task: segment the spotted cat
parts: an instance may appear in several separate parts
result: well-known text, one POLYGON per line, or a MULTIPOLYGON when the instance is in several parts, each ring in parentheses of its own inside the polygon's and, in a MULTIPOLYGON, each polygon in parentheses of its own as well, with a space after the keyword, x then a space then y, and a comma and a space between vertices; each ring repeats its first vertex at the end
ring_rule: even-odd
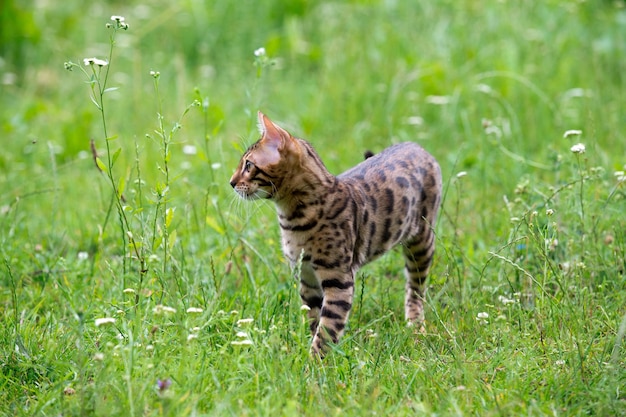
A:
POLYGON ((260 139, 246 151, 229 182, 239 196, 247 200, 270 199, 276 203, 284 253, 294 268, 301 260, 300 277, 300 294, 303 304, 307 306, 313 338, 311 349, 314 354, 324 357, 332 343, 337 343, 344 331, 353 302, 355 274, 360 267, 400 244, 405 258, 405 316, 409 322, 421 326, 424 320, 423 300, 427 277, 435 249, 434 226, 440 205, 442 182, 440 168, 435 158, 415 143, 396 144, 375 155, 367 152, 366 160, 337 177, 329 172, 309 142, 294 137, 259 112, 260 139))

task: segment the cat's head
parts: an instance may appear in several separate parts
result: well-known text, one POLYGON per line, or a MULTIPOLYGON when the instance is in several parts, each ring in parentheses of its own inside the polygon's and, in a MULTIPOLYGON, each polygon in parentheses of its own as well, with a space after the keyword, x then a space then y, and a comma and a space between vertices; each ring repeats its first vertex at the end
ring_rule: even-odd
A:
POLYGON ((235 172, 229 182, 239 196, 245 199, 276 198, 285 177, 292 170, 292 166, 296 161, 300 152, 297 140, 286 131, 274 123, 262 113, 258 112, 258 126, 262 137, 244 153, 235 172))

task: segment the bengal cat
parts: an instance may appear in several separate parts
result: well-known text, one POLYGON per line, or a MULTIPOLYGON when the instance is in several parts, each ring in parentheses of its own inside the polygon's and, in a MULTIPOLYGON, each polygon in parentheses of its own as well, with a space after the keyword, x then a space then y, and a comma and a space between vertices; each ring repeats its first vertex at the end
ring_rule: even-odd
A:
POLYGON ((435 249, 435 238, 433 230, 440 204, 442 182, 440 168, 435 158, 415 143, 403 143, 392 146, 375 155, 367 152, 366 160, 337 177, 329 172, 309 142, 294 137, 259 112, 259 127, 262 137, 246 151, 229 182, 239 196, 246 200, 271 199, 276 204, 282 237, 282 250, 294 268, 300 262, 300 295, 303 303, 309 308, 308 315, 313 338, 311 349, 315 355, 324 356, 330 348, 329 342, 337 343, 344 331, 353 301, 355 274, 360 267, 378 257, 398 244, 402 245, 405 262, 405 317, 411 323, 421 327, 424 321, 423 300, 427 277, 435 249))

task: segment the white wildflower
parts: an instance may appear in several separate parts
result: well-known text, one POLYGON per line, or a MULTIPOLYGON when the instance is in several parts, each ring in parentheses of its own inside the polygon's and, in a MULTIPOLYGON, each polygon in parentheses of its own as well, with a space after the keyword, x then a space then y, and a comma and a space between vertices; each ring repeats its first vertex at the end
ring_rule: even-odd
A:
POLYGON ((584 144, 580 143, 573 145, 570 149, 571 152, 576 154, 580 154, 584 153, 586 149, 584 144))
POLYGON ((183 153, 186 155, 195 155, 197 154, 197 150, 196 146, 192 145, 184 145, 183 148, 183 153))
POLYGON ((231 345, 241 345, 239 346, 248 345, 253 345, 253 343, 252 341, 248 339, 243 339, 245 340, 235 341, 231 341, 231 345))
POLYGON ((134 294, 137 292, 132 288, 125 288, 123 291, 123 293, 128 294, 134 294))
POLYGON ((513 299, 510 299, 505 296, 501 295, 498 298, 499 302, 503 303, 501 304, 507 305, 516 303, 517 302, 513 299))
POLYGON ((185 311, 188 313, 192 313, 190 314, 197 313, 199 313, 198 314, 203 312, 203 310, 202 308, 194 307, 190 307, 185 311))
POLYGON ((110 324, 114 324, 116 320, 115 318, 110 317, 106 317, 104 318, 99 318, 95 319, 95 325, 98 327, 104 325, 110 324))
POLYGON ((458 178, 461 178, 467 175, 467 172, 465 171, 460 171, 460 172, 456 174, 457 179, 458 178))
POLYGON ((580 130, 567 130, 562 137, 567 138, 571 136, 578 136, 582 135, 583 132, 580 130))
POLYGON ((614 177, 615 175, 616 179, 618 182, 622 182, 626 181, 626 176, 625 171, 618 171, 614 172, 614 177))
POLYGON ((560 366, 564 366, 566 364, 565 360, 560 359, 562 360, 557 360, 555 363, 555 365, 560 366))
POLYGON ((112 21, 123 22, 125 21, 125 18, 122 16, 112 15, 111 18, 112 21))
POLYGON ((188 342, 192 340, 197 339, 198 335, 196 334, 190 334, 187 336, 187 340, 188 342))
POLYGON ((554 210, 549 208, 549 209, 546 210, 546 215, 548 216, 552 216, 554 214, 554 210))
POLYGON ((84 57, 83 62, 85 66, 89 66, 96 65, 101 67, 106 66, 108 65, 108 61, 99 59, 97 58, 93 57, 91 58, 85 58, 84 57))
POLYGON ((308 305, 304 305, 304 303, 300 308, 301 311, 310 311, 311 309, 308 305))
POLYGON ((170 313, 176 313, 177 310, 174 308, 160 304, 154 307, 153 312, 156 314, 160 314, 165 313, 169 314, 170 313))
POLYGON ((452 101, 451 100, 449 96, 443 96, 431 95, 426 97, 426 102, 430 104, 439 105, 444 105, 448 104, 452 101))
POLYGON ((254 51, 254 55, 257 57, 262 57, 266 55, 266 51, 264 47, 260 47, 254 51))
POLYGON ((417 126, 423 125, 424 121, 424 120, 422 117, 418 116, 411 116, 407 118, 406 123, 410 125, 417 126))
POLYGON ((104 354, 102 352, 98 352, 94 354, 93 359, 93 360, 98 361, 103 361, 104 359, 104 354))
POLYGON ((236 336, 240 338, 248 338, 248 334, 246 332, 240 331, 236 333, 236 336))
POLYGON ((88 252, 82 251, 80 251, 79 253, 78 251, 77 258, 80 262, 81 261, 87 260, 89 256, 88 252))
POLYGON ((252 318, 245 318, 237 320, 237 324, 239 326, 245 326, 250 324, 253 323, 254 319, 252 318))
POLYGON ((480 322, 479 323, 483 325, 487 325, 488 323, 489 314, 486 312, 479 312, 476 317, 476 320, 480 322))

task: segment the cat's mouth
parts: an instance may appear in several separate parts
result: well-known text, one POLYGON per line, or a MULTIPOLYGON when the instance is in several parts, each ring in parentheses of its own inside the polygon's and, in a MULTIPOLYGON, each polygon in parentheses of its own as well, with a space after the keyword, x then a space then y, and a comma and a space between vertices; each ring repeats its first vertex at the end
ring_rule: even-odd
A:
POLYGON ((253 190, 248 185, 237 184, 233 186, 234 190, 242 199, 247 200, 252 200, 261 199, 265 198, 268 199, 272 197, 271 193, 268 192, 261 188, 257 187, 253 190))

